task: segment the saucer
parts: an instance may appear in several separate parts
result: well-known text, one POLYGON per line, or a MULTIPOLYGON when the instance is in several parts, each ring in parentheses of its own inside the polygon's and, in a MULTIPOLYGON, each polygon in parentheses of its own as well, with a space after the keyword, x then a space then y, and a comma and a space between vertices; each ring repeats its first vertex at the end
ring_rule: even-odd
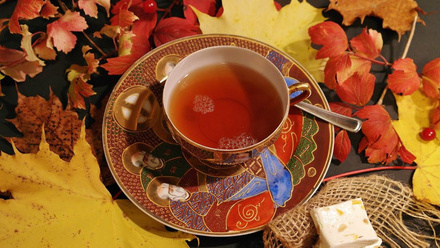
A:
POLYGON ((166 76, 170 67, 192 52, 211 46, 229 45, 247 48, 263 55, 275 65, 285 75, 310 84, 312 94, 307 100, 310 104, 330 109, 323 93, 316 82, 304 68, 288 55, 268 45, 252 39, 231 35, 197 35, 173 41, 157 48, 145 55, 129 68, 113 89, 105 110, 103 126, 103 139, 105 155, 111 171, 120 188, 133 203, 152 218, 172 228, 197 235, 210 236, 234 236, 252 233, 263 229, 268 222, 282 213, 308 200, 318 188, 329 167, 333 151, 334 133, 332 125, 303 112, 295 107, 291 107, 288 119, 278 140, 258 157, 242 164, 224 167, 202 161, 183 150, 172 138, 163 120, 162 97, 163 84, 159 82, 166 76))

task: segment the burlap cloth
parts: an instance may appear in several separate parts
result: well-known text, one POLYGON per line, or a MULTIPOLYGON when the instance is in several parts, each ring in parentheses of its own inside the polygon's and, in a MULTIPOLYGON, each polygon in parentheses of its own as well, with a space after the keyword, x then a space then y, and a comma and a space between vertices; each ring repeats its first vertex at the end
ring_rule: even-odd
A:
POLYGON ((366 177, 358 177, 334 179, 326 183, 315 196, 306 203, 296 207, 279 216, 269 223, 264 231, 263 238, 265 247, 271 248, 292 247, 313 247, 318 238, 310 213, 310 209, 336 204, 351 199, 359 197, 363 200, 366 210, 371 222, 379 237, 390 247, 439 247, 440 238, 436 236, 435 229, 439 230, 440 218, 440 209, 430 204, 415 200, 411 188, 399 182, 383 176, 374 175, 366 177))

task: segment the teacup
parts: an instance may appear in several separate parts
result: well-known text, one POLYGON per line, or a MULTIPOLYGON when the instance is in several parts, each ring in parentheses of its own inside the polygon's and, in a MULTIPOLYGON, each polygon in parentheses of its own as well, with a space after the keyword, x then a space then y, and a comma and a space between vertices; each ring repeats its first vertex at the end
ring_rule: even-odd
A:
POLYGON ((199 159, 224 166, 242 163, 259 155, 276 141, 288 116, 289 109, 291 105, 307 98, 310 94, 310 86, 306 83, 297 83, 287 87, 285 78, 276 66, 263 56, 251 50, 233 46, 215 46, 196 51, 182 59, 169 74, 163 90, 163 104, 167 125, 174 139, 188 152, 199 159))

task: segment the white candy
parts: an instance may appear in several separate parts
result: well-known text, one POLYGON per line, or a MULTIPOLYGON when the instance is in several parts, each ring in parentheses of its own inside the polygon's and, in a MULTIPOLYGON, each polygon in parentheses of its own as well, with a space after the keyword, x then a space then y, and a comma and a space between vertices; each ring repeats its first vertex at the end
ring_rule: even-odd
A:
POLYGON ((319 247, 324 248, 359 248, 363 247, 368 248, 373 248, 381 246, 382 240, 377 235, 370 222, 361 198, 358 198, 330 206, 313 209, 311 215, 320 236, 319 247))

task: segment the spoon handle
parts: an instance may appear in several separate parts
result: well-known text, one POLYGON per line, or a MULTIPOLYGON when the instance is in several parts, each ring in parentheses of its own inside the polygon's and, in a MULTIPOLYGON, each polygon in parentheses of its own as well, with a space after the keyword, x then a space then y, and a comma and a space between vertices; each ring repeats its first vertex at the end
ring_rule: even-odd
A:
POLYGON ((362 121, 356 118, 348 117, 328 110, 303 102, 299 102, 294 105, 302 110, 315 116, 334 125, 344 129, 348 131, 356 133, 360 130, 362 125, 362 121))

